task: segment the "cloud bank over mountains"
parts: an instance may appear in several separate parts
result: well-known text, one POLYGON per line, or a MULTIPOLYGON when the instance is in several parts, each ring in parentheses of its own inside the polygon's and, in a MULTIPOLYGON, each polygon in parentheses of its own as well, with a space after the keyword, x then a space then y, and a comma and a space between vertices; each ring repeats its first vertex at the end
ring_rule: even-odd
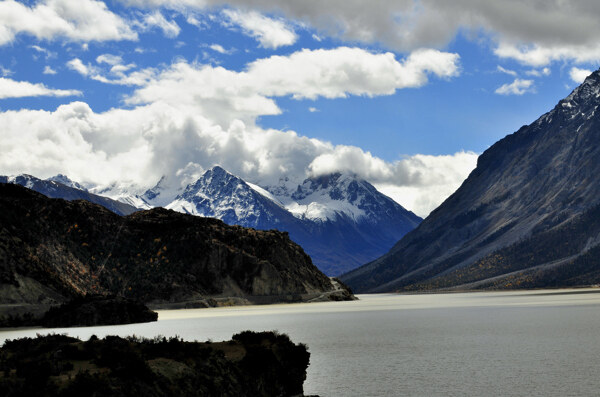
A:
MULTIPOLYGON (((281 113, 275 98, 285 96, 296 98, 335 98, 357 95, 375 96, 392 94, 398 89, 426 84, 430 75, 446 79, 458 73, 458 55, 432 50, 416 51, 399 62, 392 53, 373 53, 357 48, 342 47, 330 50, 300 51, 287 56, 274 56, 252 62, 241 73, 214 66, 178 62, 163 70, 122 72, 123 83, 132 82, 134 74, 147 76, 132 84, 138 86, 124 102, 134 106, 129 109, 114 109, 97 114, 83 101, 60 106, 55 112, 24 110, 0 113, 0 125, 5 126, 0 149, 5 155, 0 159, 0 168, 6 173, 28 172, 43 177, 62 172, 79 181, 92 184, 134 186, 141 190, 152 187, 162 175, 178 175, 183 183, 189 183, 214 164, 219 164, 251 182, 267 185, 277 184, 283 176, 298 184, 307 176, 349 170, 374 183, 392 186, 421 186, 439 183, 458 185, 470 170, 461 165, 461 171, 451 177, 446 173, 432 177, 436 161, 434 155, 427 161, 416 162, 410 158, 388 163, 357 147, 331 144, 317 139, 309 139, 295 132, 261 128, 256 122, 258 116, 281 113)), ((120 57, 102 54, 94 67, 69 60, 69 67, 89 78, 110 82, 100 71, 103 66, 113 68, 124 63, 120 57)), ((457 153, 457 157, 468 158, 473 169, 475 153, 457 153)), ((415 212, 425 213, 433 208, 416 206, 415 212)), ((440 201, 447 192, 441 190, 433 201, 440 201)))
MULTIPOLYGON (((500 95, 524 95, 537 91, 537 79, 550 75, 549 64, 565 61, 571 80, 580 82, 591 69, 584 62, 600 62, 599 26, 600 4, 594 1, 566 1, 510 0, 503 2, 466 0, 382 0, 366 6, 362 0, 288 0, 123 0, 107 3, 97 0, 41 0, 24 3, 11 0, 0 1, 0 47, 16 46, 23 37, 34 38, 41 43, 75 44, 87 50, 87 43, 138 42, 152 30, 171 40, 178 40, 186 23, 204 30, 205 19, 250 38, 261 51, 272 51, 234 69, 200 59, 171 59, 152 66, 135 64, 126 52, 114 53, 108 48, 91 60, 75 53, 58 65, 45 65, 43 76, 55 78, 66 71, 90 81, 129 89, 110 110, 95 112, 85 90, 37 81, 23 81, 3 72, 0 78, 0 99, 51 97, 65 100, 54 110, 19 109, 1 111, 0 172, 5 174, 28 172, 44 178, 60 172, 87 184, 134 186, 137 190, 149 188, 164 174, 178 175, 182 182, 190 181, 216 163, 254 184, 277 184, 282 176, 298 181, 308 176, 340 171, 355 172, 419 215, 425 215, 457 188, 475 165, 477 154, 467 151, 435 156, 419 154, 388 162, 357 146, 339 145, 302 135, 307 132, 261 128, 260 117, 285 114, 284 100, 309 100, 389 96, 405 89, 422 87, 433 81, 457 79, 462 73, 460 54, 444 50, 459 34, 487 44, 499 60, 509 60, 531 69, 526 78, 509 68, 497 68, 513 80, 495 89, 500 95), (304 30, 312 31, 316 42, 322 37, 335 38, 337 45, 324 48, 292 48, 304 30)), ((223 46, 212 39, 204 44, 218 54, 229 55, 243 50, 223 46)), ((309 106, 309 111, 323 113, 320 106, 309 106)), ((40 57, 51 53, 37 45, 40 57)))

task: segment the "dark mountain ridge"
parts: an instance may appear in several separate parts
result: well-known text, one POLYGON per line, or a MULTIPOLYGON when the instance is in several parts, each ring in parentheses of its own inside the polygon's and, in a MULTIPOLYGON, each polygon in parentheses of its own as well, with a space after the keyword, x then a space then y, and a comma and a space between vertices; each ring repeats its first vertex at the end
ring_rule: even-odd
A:
MULTIPOLYGON (((497 288, 514 288, 516 279, 513 270, 522 271, 537 265, 535 277, 524 283, 527 276, 523 274, 520 286, 537 287, 571 285, 578 283, 583 285, 597 283, 597 277, 584 278, 573 273, 573 263, 596 248, 599 241, 595 227, 587 231, 579 225, 594 221, 594 207, 600 199, 600 114, 596 114, 600 101, 600 72, 591 74, 581 86, 536 121, 499 141, 481 155, 476 168, 458 190, 424 220, 419 227, 405 236, 384 256, 340 278, 357 291, 388 291, 408 289, 492 287, 497 288), (550 234, 572 232, 576 229, 578 237, 571 247, 551 250, 545 242, 550 234), (527 252, 543 249, 553 252, 530 262, 523 259, 527 252), (505 259, 494 262, 490 259, 499 256, 505 259), (482 271, 487 266, 491 266, 494 271, 482 271), (556 264, 552 269, 543 265, 556 264), (494 280, 484 281, 492 276, 494 280), (463 280, 465 274, 471 275, 463 280)), ((589 261, 585 273, 593 272, 589 261)))
POLYGON ((49 198, 18 185, 0 183, 0 303, 22 303, 39 304, 60 302, 72 297, 88 294, 113 294, 150 303, 189 302, 201 305, 211 300, 229 298, 258 303, 305 300, 333 295, 337 293, 331 281, 312 264, 309 256, 284 233, 276 231, 262 231, 227 225, 219 220, 192 216, 160 208, 119 216, 101 206, 82 200, 68 201, 49 198))

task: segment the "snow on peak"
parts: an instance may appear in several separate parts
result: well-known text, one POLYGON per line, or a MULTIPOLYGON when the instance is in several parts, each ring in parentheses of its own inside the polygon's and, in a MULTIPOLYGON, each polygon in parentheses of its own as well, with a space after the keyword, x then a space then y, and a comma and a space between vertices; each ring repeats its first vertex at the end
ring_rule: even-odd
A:
POLYGON ((176 176, 170 177, 163 175, 154 187, 145 191, 139 198, 149 205, 154 207, 156 206, 165 207, 175 199, 183 190, 183 183, 182 179, 176 176))
POLYGON ((61 174, 56 175, 46 179, 48 181, 52 181, 60 183, 66 186, 85 191, 87 191, 87 189, 83 186, 77 182, 74 181, 65 175, 61 174))
POLYGON ((383 209, 392 206, 400 206, 379 192, 367 182, 350 173, 335 173, 311 177, 306 179, 294 189, 289 189, 288 185, 267 188, 285 207, 289 211, 297 218, 323 222, 330 220, 335 220, 339 217, 348 217, 355 221, 359 221, 363 219, 376 219, 383 209))
POLYGON ((593 100, 594 104, 600 96, 600 70, 598 70, 589 75, 582 84, 578 86, 574 91, 559 103, 561 108, 567 111, 577 112, 580 107, 590 105, 593 100))
MULTIPOLYGON (((272 217, 265 206, 264 200, 273 201, 273 197, 270 193, 256 185, 250 184, 220 167, 216 166, 206 171, 195 183, 191 184, 166 207, 177 211, 202 216, 216 217, 223 220, 227 223, 234 224, 243 223, 250 226, 256 226, 261 217, 272 217)), ((280 205, 275 200, 274 204, 280 205)))
POLYGON ((31 175, 27 174, 19 174, 21 175, 16 175, 8 176, 7 181, 9 183, 15 184, 19 184, 27 188, 32 189, 36 181, 39 181, 39 179, 31 175))

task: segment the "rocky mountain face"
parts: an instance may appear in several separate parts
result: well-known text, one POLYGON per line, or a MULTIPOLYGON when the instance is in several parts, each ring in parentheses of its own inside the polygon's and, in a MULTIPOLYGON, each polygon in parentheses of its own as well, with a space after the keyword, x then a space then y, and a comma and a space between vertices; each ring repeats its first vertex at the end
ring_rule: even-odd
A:
POLYGON ((224 299, 232 302, 263 303, 317 299, 321 297, 336 299, 339 294, 349 296, 346 291, 336 291, 337 287, 313 265, 308 255, 283 232, 263 231, 228 225, 219 220, 192 216, 161 208, 120 216, 98 205, 82 200, 69 201, 52 199, 17 185, 0 183, 0 303, 24 303, 39 304, 60 302, 75 296, 94 293, 113 294, 155 304, 178 302, 188 302, 191 306, 215 305, 224 299))
POLYGON ((21 185, 52 198, 61 198, 67 200, 86 200, 100 205, 120 215, 128 215, 138 210, 138 208, 122 202, 88 192, 83 186, 76 182, 74 182, 67 177, 60 174, 45 180, 40 179, 30 175, 24 174, 16 176, 0 176, 0 183, 11 183, 21 185))
POLYGON ((245 181, 217 166, 206 171, 202 177, 189 186, 166 207, 184 213, 218 218, 227 223, 260 229, 277 229, 289 232, 291 239, 303 247, 318 267, 327 274, 333 276, 349 270, 386 252, 398 239, 416 226, 421 219, 378 191, 367 182, 350 175, 336 174, 307 179, 293 191, 272 187, 263 188, 245 181))
POLYGON ((366 292, 442 288, 506 288, 587 285, 600 282, 600 152, 600 71, 590 75, 581 86, 536 121, 499 141, 481 155, 476 168, 458 190, 424 220, 419 227, 405 236, 384 256, 343 276, 342 280, 356 291, 366 292))

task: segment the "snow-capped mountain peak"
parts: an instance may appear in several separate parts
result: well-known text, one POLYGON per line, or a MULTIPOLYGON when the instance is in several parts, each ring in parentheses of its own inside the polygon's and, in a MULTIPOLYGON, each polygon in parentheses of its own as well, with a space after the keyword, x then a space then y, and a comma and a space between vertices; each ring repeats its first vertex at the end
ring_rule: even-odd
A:
POLYGON ((65 175, 61 174, 56 175, 46 179, 48 181, 52 181, 60 183, 66 186, 85 191, 89 191, 86 188, 77 182, 74 181, 65 175))
POLYGON ((154 187, 144 192, 140 197, 144 202, 153 207, 165 207, 175 199, 178 195, 182 193, 184 188, 182 185, 182 181, 175 177, 170 177, 163 175, 154 187))
POLYGON ((394 213, 400 210, 410 214, 398 204, 378 191, 368 182, 351 173, 335 173, 307 178, 290 194, 284 195, 289 189, 268 188, 284 204, 286 209, 298 218, 322 222, 333 221, 341 217, 347 217, 357 222, 376 222, 380 220, 382 215, 394 213))
POLYGON ((189 185, 170 203, 165 207, 178 211, 203 216, 219 218, 230 224, 239 224, 252 227, 260 227, 264 222, 277 223, 280 216, 274 212, 285 211, 280 204, 273 200, 270 193, 256 185, 249 184, 240 178, 230 173, 219 166, 214 166, 206 171, 197 181, 189 185))

